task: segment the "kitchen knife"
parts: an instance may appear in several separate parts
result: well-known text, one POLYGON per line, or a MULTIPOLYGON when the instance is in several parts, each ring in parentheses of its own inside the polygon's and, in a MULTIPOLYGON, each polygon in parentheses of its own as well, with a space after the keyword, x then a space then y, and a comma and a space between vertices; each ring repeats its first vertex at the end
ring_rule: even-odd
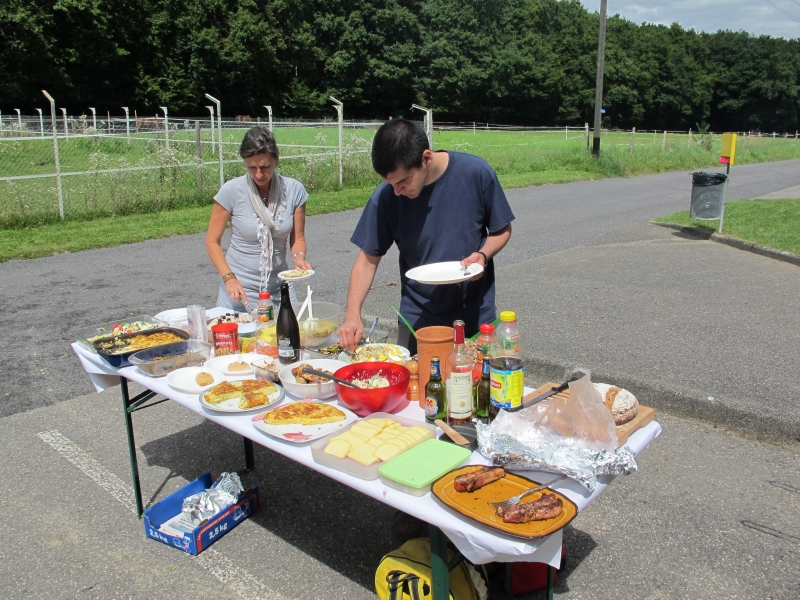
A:
POLYGON ((524 402, 519 406, 507 409, 507 412, 515 412, 533 405, 563 391, 569 387, 569 383, 579 380, 584 374, 580 373, 575 375, 569 380, 556 387, 554 387, 547 391, 531 399, 524 402))

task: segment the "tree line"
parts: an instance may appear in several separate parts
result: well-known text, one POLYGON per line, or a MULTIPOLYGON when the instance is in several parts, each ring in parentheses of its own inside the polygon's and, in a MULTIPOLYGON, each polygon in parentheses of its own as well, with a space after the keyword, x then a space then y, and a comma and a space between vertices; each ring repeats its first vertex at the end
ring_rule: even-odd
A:
MULTIPOLYGON (((0 106, 5 112, 17 107, 29 112, 45 105, 41 90, 46 88, 71 113, 86 112, 89 105, 118 114, 122 105, 150 114, 167 105, 171 115, 206 116, 204 91, 222 99, 225 116, 240 114, 265 117, 268 103, 280 118, 333 116, 328 96, 343 100, 348 120, 409 116, 412 102, 432 107, 437 121, 487 122, 526 125, 581 125, 592 122, 599 18, 575 0, 56 0, 6 0, 0 8, 0 106)), ((800 41, 736 32, 699 33, 675 25, 636 24, 615 15, 608 19, 604 96, 604 125, 623 128, 686 130, 707 124, 713 130, 793 131, 800 127, 800 41)))

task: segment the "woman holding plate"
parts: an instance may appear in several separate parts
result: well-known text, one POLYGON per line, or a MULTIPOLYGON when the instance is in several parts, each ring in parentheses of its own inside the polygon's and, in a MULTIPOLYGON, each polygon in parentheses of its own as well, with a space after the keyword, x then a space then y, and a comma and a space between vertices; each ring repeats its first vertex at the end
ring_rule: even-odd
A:
POLYGON ((244 299, 254 308, 260 291, 269 291, 275 302, 280 299, 278 273, 288 270, 287 249, 291 252, 295 267, 308 270, 313 269, 306 259, 307 249, 304 230, 308 193, 299 181, 278 174, 279 152, 274 135, 264 127, 252 127, 245 135, 239 151, 247 171, 245 175, 226 182, 217 193, 206 236, 207 253, 222 279, 216 305, 239 311, 245 311, 244 299), (221 243, 226 224, 231 221, 231 239, 227 253, 223 252, 221 243))

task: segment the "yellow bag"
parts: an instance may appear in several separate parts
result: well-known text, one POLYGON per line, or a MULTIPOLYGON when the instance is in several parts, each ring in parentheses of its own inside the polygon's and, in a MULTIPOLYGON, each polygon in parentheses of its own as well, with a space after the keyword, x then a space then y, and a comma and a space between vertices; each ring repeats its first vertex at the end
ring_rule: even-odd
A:
MULTIPOLYGON (((379 600, 422 600, 432 597, 431 578, 431 554, 429 538, 416 538, 406 542, 399 549, 384 556, 375 574, 375 586, 379 600)), ((448 547, 448 559, 450 594, 450 600, 484 600, 489 596, 484 577, 458 553, 448 547)))

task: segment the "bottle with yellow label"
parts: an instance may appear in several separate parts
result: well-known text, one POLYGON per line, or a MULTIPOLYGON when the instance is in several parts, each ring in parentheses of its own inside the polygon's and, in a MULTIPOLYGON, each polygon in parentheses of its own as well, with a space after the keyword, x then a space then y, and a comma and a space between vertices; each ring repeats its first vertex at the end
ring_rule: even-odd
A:
POLYGON ((500 323, 496 329, 497 347, 495 353, 491 358, 491 401, 489 409, 489 421, 493 420, 501 409, 510 409, 521 405, 524 392, 524 370, 522 337, 517 323, 515 311, 502 311, 500 315, 500 323))

